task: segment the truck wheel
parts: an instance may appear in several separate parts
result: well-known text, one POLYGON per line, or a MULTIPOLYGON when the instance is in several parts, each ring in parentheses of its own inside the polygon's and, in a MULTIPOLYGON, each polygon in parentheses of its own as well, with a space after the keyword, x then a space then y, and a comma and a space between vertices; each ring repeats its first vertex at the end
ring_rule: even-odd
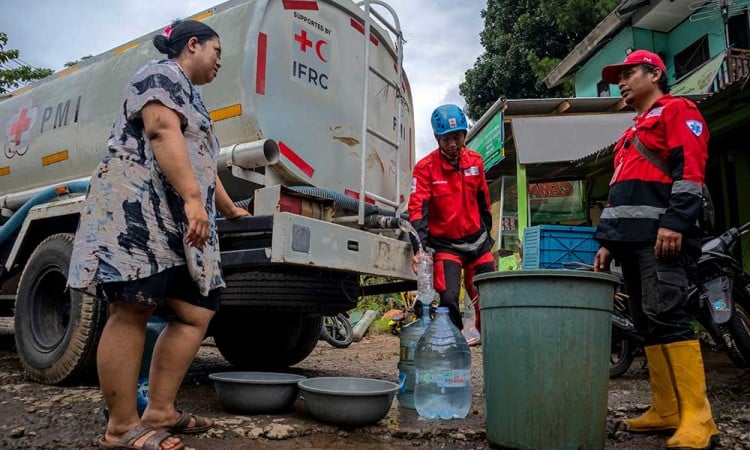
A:
POLYGON ((22 364, 28 377, 39 382, 53 384, 64 384, 91 377, 95 374, 95 360, 98 341, 107 316, 106 304, 94 298, 66 288, 68 271, 73 244, 73 234, 55 234, 42 241, 32 253, 24 269, 19 282, 14 315, 15 341, 22 364))
POLYGON ((360 295, 359 278, 356 274, 296 267, 274 267, 244 271, 228 271, 223 275, 227 285, 221 292, 221 308, 251 309, 278 312, 301 313, 334 314, 354 308, 360 295))
POLYGON ((300 362, 310 354, 319 340, 321 327, 321 316, 316 314, 293 314, 289 313, 275 314, 224 309, 216 314, 212 328, 217 347, 226 360, 238 368, 244 370, 273 369, 284 368, 300 362))

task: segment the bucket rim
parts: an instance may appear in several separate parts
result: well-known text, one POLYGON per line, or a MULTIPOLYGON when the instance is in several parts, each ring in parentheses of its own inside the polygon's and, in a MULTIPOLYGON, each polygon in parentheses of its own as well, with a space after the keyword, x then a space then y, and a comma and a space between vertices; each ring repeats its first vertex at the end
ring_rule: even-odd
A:
POLYGON ((594 272, 580 270, 558 269, 535 269, 531 270, 501 271, 489 272, 476 275, 473 281, 475 283, 501 278, 578 278, 605 281, 618 285, 620 281, 618 277, 610 273, 594 272))

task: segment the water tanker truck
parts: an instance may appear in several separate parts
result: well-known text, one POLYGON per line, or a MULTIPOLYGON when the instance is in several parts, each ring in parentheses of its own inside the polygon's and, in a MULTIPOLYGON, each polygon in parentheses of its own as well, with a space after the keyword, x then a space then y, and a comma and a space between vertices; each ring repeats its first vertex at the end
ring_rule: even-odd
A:
MULTIPOLYGON (((378 0, 355 3, 349 0, 232 0, 192 16, 216 29, 222 40, 222 70, 215 81, 202 87, 202 97, 213 118, 222 145, 218 172, 231 197, 253 212, 252 217, 234 221, 217 220, 226 286, 221 294, 220 308, 209 330, 223 356, 235 366, 247 369, 282 367, 302 361, 318 343, 321 316, 352 309, 361 293, 360 276, 370 274, 407 285, 413 282, 408 241, 398 230, 389 229, 403 214, 414 159, 412 99, 408 81, 402 70, 402 39, 397 17, 389 6, 378 0)), ((107 304, 65 288, 74 235, 89 176, 107 151, 106 144, 125 85, 144 63, 161 57, 150 42, 158 30, 0 97, 0 267, 0 314, 14 317, 15 342, 28 377, 44 383, 70 383, 94 373, 96 346, 107 315, 107 304)))

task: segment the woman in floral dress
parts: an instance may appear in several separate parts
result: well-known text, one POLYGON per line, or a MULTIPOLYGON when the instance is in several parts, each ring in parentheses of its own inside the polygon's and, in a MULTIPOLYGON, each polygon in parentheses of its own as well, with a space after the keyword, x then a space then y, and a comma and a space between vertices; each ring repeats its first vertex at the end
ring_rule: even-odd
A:
POLYGON ((221 44, 216 31, 198 21, 177 21, 161 36, 154 37, 154 46, 169 59, 149 63, 136 73, 125 91, 108 143, 109 151, 92 176, 76 237, 68 281, 70 287, 109 302, 109 316, 101 337, 97 354, 98 374, 109 417, 106 433, 98 445, 107 448, 147 448, 175 450, 185 447, 180 439, 169 433, 201 433, 214 425, 209 419, 177 411, 174 406, 177 391, 203 339, 210 320, 218 308, 219 288, 224 287, 215 221, 216 209, 228 220, 250 214, 234 205, 217 176, 217 160, 220 149, 212 121, 195 86, 212 82, 221 66, 221 44), (166 310, 172 319, 155 344, 149 378, 149 403, 140 419, 136 410, 136 387, 149 316, 158 308, 166 310))

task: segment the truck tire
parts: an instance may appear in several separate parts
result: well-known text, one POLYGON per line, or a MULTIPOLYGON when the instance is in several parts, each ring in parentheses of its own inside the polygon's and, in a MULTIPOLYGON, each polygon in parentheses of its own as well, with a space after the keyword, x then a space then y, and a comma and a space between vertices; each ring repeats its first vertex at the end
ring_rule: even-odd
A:
POLYGON ((321 327, 321 316, 316 314, 264 313, 245 311, 220 310, 216 315, 212 324, 214 339, 217 347, 226 360, 239 369, 246 370, 275 369, 284 368, 300 362, 310 354, 319 340, 321 327))
POLYGON ((224 277, 227 285, 221 292, 221 307, 233 307, 263 311, 324 314, 333 315, 356 307, 360 292, 358 274, 297 267, 272 267, 274 268, 227 272, 224 277))
POLYGON ((42 241, 32 253, 22 273, 19 283, 14 314, 15 340, 20 359, 28 377, 35 381, 51 384, 67 384, 84 379, 88 380, 95 376, 95 360, 98 341, 107 316, 106 303, 89 296, 66 288, 68 271, 74 238, 72 234, 55 234, 42 241))

